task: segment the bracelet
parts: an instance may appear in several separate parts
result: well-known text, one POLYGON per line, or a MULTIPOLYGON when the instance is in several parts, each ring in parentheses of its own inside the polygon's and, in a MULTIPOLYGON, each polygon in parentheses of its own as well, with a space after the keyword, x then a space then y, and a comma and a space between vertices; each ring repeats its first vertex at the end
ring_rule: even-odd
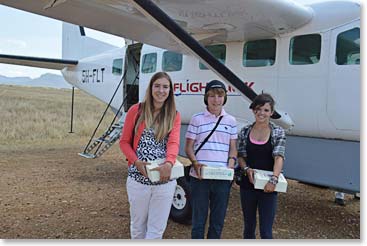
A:
POLYGON ((246 176, 247 176, 247 170, 251 168, 248 166, 247 166, 243 168, 243 175, 246 176))
POLYGON ((237 158, 235 157, 228 157, 228 161, 227 159, 228 162, 231 158, 232 159, 236 162, 237 162, 237 158))
POLYGON ((277 176, 273 175, 272 175, 268 182, 274 185, 276 185, 278 183, 278 179, 277 176))
POLYGON ((199 162, 196 160, 191 161, 192 164, 195 164, 199 162))
POLYGON ((244 172, 248 172, 246 171, 251 167, 247 166, 243 168, 244 172))

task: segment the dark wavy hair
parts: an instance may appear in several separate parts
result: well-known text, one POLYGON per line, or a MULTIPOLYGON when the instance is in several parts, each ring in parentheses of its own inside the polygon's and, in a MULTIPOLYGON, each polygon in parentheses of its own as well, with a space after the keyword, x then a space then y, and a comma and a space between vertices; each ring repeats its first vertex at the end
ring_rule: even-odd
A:
POLYGON ((255 110, 259 107, 261 107, 267 103, 271 106, 271 110, 273 113, 274 109, 275 102, 273 98, 270 94, 266 93, 262 93, 262 94, 257 95, 254 99, 252 103, 250 104, 249 108, 253 110, 255 110))

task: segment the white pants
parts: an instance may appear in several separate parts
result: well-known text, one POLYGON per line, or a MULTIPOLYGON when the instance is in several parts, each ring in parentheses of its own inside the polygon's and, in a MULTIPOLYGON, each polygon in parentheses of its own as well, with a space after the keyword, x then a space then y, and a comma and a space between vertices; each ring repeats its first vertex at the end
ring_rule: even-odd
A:
POLYGON ((176 180, 160 185, 145 185, 140 183, 129 177, 128 176, 126 184, 128 197, 130 208, 130 231, 132 239, 161 239, 166 228, 176 186, 176 180))

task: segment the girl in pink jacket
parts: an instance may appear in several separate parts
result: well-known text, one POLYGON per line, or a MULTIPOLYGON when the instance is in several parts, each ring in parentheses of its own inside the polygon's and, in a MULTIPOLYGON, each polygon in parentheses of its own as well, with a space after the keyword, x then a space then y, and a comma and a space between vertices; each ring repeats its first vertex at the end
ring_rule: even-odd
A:
POLYGON ((128 176, 126 185, 130 207, 130 230, 132 239, 161 239, 167 224, 176 185, 176 180, 170 180, 171 169, 175 162, 179 150, 180 128, 181 124, 180 113, 176 111, 173 90, 173 85, 170 76, 163 72, 158 72, 152 76, 143 102, 132 106, 127 113, 120 142, 120 147, 128 162, 128 176), (160 182, 152 182, 147 176, 145 165, 149 165, 149 162, 159 159, 165 159, 164 163, 155 169, 160 172, 160 182))

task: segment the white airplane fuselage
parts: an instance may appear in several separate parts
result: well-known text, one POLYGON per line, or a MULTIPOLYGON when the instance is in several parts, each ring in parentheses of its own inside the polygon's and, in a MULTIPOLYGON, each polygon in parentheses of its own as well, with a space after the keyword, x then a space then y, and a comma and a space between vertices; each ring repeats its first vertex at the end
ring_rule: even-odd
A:
MULTIPOLYGON (((272 66, 254 67, 242 67, 242 51, 244 42, 232 42, 226 44, 226 65, 233 71, 250 87, 257 93, 266 92, 271 93, 276 101, 276 108, 286 111, 295 123, 294 127, 287 132, 291 135, 295 135, 320 138, 359 141, 360 131, 360 65, 351 65, 339 66, 334 63, 334 53, 330 51, 335 45, 335 29, 322 32, 322 43, 320 60, 317 64, 303 65, 291 65, 288 61, 289 43, 291 37, 303 33, 299 31, 295 34, 289 34, 282 37, 276 38, 277 46, 276 62, 272 66)), ((62 73, 68 82, 107 103, 109 102, 123 74, 112 73, 112 60, 117 59, 123 59, 122 69, 126 67, 125 60, 126 47, 124 47, 91 57, 81 59, 75 68, 65 68, 62 73)), ((206 82, 219 78, 209 70, 203 70, 199 68, 199 60, 189 55, 183 55, 182 70, 174 72, 167 72, 173 80, 175 97, 177 106, 182 115, 182 124, 188 124, 192 115, 204 109, 203 96, 206 82)), ((253 120, 252 112, 248 109, 249 104, 234 88, 228 87, 228 100, 225 106, 226 111, 235 116, 239 123, 244 124, 253 120)), ((143 44, 141 51, 141 57, 148 53, 157 53, 157 69, 151 73, 139 73, 139 101, 143 100, 151 76, 157 71, 161 70, 163 49, 143 44)), ((115 110, 121 105, 124 94, 122 85, 111 105, 115 110)), ((358 21, 339 28, 346 29, 360 26, 358 21)))

